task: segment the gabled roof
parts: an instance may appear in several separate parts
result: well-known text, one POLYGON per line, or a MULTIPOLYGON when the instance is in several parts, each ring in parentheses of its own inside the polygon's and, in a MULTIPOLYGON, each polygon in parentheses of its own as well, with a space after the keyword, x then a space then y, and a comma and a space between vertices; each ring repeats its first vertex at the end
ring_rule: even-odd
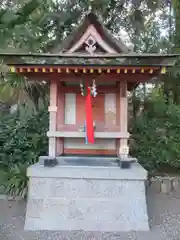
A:
POLYGON ((126 53, 130 52, 130 49, 124 44, 122 40, 118 39, 115 38, 111 32, 104 26, 99 21, 97 17, 94 13, 90 13, 85 16, 85 17, 82 24, 69 36, 67 40, 64 41, 63 46, 62 52, 67 52, 83 35, 90 25, 93 25, 104 41, 118 53, 126 53))

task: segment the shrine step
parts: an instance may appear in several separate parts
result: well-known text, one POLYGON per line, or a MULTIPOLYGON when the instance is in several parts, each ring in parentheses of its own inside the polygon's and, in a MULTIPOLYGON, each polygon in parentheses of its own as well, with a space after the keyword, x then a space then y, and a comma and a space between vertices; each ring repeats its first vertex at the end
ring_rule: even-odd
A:
MULTIPOLYGON (((78 166, 104 166, 111 167, 118 166, 119 164, 119 160, 121 160, 117 157, 111 157, 89 156, 59 156, 55 158, 58 164, 63 166, 67 165, 78 166)), ((40 165, 44 165, 44 160, 49 158, 51 157, 45 156, 40 156, 39 159, 39 163, 40 165)), ((137 160, 138 159, 129 157, 129 160, 133 162, 137 162, 137 160)))

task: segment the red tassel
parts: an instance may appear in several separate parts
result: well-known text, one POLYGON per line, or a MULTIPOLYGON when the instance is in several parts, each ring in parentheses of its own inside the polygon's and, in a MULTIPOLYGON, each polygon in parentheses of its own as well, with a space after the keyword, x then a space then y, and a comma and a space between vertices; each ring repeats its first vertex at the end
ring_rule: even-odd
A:
POLYGON ((94 137, 94 130, 93 123, 92 108, 91 90, 88 86, 86 100, 86 125, 87 137, 88 143, 92 143, 93 144, 95 142, 94 137))

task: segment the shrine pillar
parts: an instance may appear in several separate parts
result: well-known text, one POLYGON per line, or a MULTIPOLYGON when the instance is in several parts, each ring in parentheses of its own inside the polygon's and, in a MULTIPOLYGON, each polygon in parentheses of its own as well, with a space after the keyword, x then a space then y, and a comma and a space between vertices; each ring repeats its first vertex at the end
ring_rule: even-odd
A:
MULTIPOLYGON (((65 94, 63 88, 63 84, 62 82, 58 82, 57 97, 57 113, 56 120, 57 118, 56 130, 60 132, 65 123, 65 94)), ((64 138, 60 137, 59 136, 56 140, 56 156, 59 156, 63 154, 64 152, 64 138)))
POLYGON ((126 152, 126 149, 128 152, 128 135, 129 137, 128 128, 128 105, 127 88, 127 81, 124 81, 120 82, 120 89, 119 87, 120 95, 120 128, 120 132, 121 132, 123 136, 120 140, 119 152, 118 153, 119 156, 123 154, 122 153, 126 152))
MULTIPOLYGON (((57 119, 57 96, 58 90, 57 81, 55 80, 51 80, 50 85, 50 104, 48 109, 49 113, 49 130, 50 132, 54 132, 56 131, 57 119)), ((56 157, 56 138, 55 136, 53 137, 49 137, 49 157, 56 157)))

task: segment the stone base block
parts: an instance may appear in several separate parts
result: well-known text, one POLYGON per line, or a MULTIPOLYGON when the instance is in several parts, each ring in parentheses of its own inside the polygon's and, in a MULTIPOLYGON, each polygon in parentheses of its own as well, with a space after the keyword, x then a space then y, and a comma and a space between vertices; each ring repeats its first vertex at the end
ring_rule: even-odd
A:
POLYGON ((25 230, 75 230, 113 232, 120 231, 148 231, 149 229, 147 210, 146 205, 145 186, 144 182, 147 177, 147 173, 138 163, 134 163, 131 169, 120 169, 118 165, 114 164, 108 166, 92 166, 58 165, 53 168, 46 168, 39 164, 34 165, 29 168, 27 174, 30 178, 29 185, 29 192, 25 224, 25 230))

